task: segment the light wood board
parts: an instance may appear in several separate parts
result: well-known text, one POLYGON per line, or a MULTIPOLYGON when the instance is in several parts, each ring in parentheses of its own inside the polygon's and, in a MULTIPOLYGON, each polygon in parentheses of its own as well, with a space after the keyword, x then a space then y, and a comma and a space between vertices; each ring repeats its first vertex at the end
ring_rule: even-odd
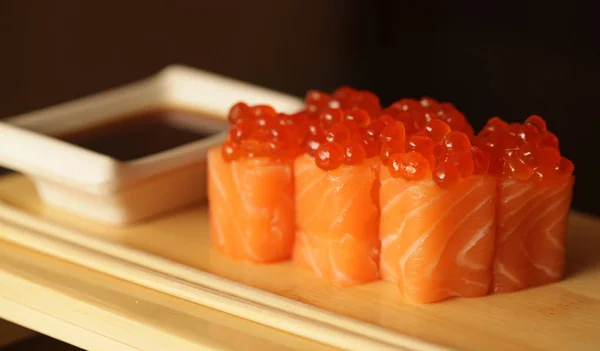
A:
POLYGON ((205 204, 128 228, 114 228, 91 223, 40 205, 30 182, 19 176, 9 176, 0 181, 0 219, 7 227, 0 231, 1 238, 64 258, 126 280, 323 342, 340 347, 357 350, 396 349, 431 350, 435 349, 484 350, 596 350, 600 347, 600 222, 595 218, 575 213, 570 216, 568 244, 568 278, 563 282, 522 292, 471 299, 456 299, 429 305, 408 304, 398 293, 394 285, 381 281, 350 288, 335 288, 286 263, 270 265, 250 265, 226 259, 212 250, 208 240, 207 212, 205 204))
POLYGON ((332 350, 330 347, 215 310, 145 288, 5 242, 0 240, 0 317, 9 319, 53 337, 89 350, 247 350, 332 350))

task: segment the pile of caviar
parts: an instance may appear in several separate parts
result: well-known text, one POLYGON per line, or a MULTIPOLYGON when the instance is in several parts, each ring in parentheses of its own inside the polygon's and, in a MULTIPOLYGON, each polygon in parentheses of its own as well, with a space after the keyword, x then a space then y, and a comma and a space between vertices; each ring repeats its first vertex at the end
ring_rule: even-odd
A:
POLYGON ((305 112, 313 119, 317 119, 321 111, 328 109, 339 109, 343 111, 349 111, 355 109, 361 109, 367 112, 371 116, 377 116, 381 110, 380 99, 372 92, 365 90, 359 90, 344 86, 337 89, 330 95, 321 91, 315 90, 308 91, 305 97, 305 112))
POLYGON ((484 148, 491 153, 491 160, 490 173, 497 176, 502 176, 517 180, 524 181, 532 179, 536 180, 551 181, 570 177, 574 170, 573 163, 565 157, 561 156, 558 139, 553 133, 547 130, 546 122, 539 115, 531 115, 523 124, 517 123, 510 124, 497 117, 491 118, 486 125, 478 135, 484 148))
POLYGON ((277 160, 296 157, 302 150, 301 146, 305 136, 306 128, 298 127, 305 124, 304 116, 300 114, 292 115, 277 113, 271 106, 265 105, 250 106, 240 101, 230 109, 228 116, 230 127, 227 138, 222 147, 222 155, 227 162, 242 158, 266 157, 277 160))
POLYGON ((465 117, 455 106, 448 102, 441 102, 429 97, 424 97, 419 101, 412 99, 402 99, 392 104, 380 114, 390 116, 396 120, 404 123, 407 134, 413 134, 419 132, 431 121, 438 119, 444 122, 454 131, 460 131, 470 135, 474 135, 474 130, 465 117))
POLYGON ((453 130, 448 123, 440 119, 433 119, 423 125, 422 129, 411 135, 407 131, 407 127, 403 122, 395 121, 386 125, 381 134, 382 145, 380 155, 381 160, 387 167, 391 176, 397 178, 401 177, 408 180, 417 181, 431 177, 437 185, 443 188, 451 187, 461 179, 476 175, 487 174, 490 163, 490 154, 483 148, 471 142, 479 138, 462 131, 453 130))
POLYGON ((371 92, 364 90, 358 90, 348 87, 340 87, 330 95, 320 91, 312 90, 307 93, 305 99, 305 108, 300 114, 304 116, 308 122, 306 126, 306 137, 302 144, 306 153, 314 157, 317 166, 324 170, 333 170, 343 164, 350 165, 356 165, 361 163, 367 158, 376 156, 379 152, 378 145, 372 143, 367 133, 367 128, 372 122, 373 117, 379 115, 381 111, 380 99, 371 92))
POLYGON ((335 91, 330 95, 317 91, 311 91, 306 95, 304 113, 309 121, 307 137, 303 145, 307 153, 315 158, 316 165, 324 170, 332 170, 343 164, 354 165, 362 163, 364 159, 379 156, 386 165, 391 157, 390 173, 396 177, 403 176, 408 179, 417 180, 429 176, 439 163, 439 185, 450 186, 455 180, 455 175, 466 177, 475 172, 485 173, 489 159, 486 152, 475 147, 473 152, 477 155, 483 154, 483 166, 469 166, 472 162, 470 139, 475 138, 473 130, 462 113, 449 103, 440 103, 434 99, 425 97, 420 100, 408 99, 399 100, 385 109, 381 108, 378 98, 370 92, 343 87, 335 91), (453 140, 463 136, 468 146, 470 159, 466 161, 459 141, 453 140), (445 138, 450 133, 448 144, 444 144, 445 138), (404 163, 399 162, 405 157, 404 163))
POLYGON ((557 137, 547 129, 545 121, 537 115, 530 116, 523 124, 515 123, 509 124, 497 117, 491 118, 481 132, 476 135, 464 115, 448 102, 439 102, 432 98, 402 99, 385 108, 381 107, 379 98, 371 92, 342 86, 330 94, 315 90, 306 93, 304 109, 292 115, 279 113, 267 105, 249 106, 241 101, 231 108, 228 118, 231 128, 222 149, 226 162, 240 158, 267 157, 274 159, 292 158, 304 153, 314 157, 317 167, 327 171, 346 165, 360 165, 365 159, 379 156, 393 177, 415 181, 431 177, 440 187, 447 188, 464 178, 474 175, 490 174, 520 180, 538 179, 550 181, 571 176, 574 168, 572 162, 561 156, 557 137))

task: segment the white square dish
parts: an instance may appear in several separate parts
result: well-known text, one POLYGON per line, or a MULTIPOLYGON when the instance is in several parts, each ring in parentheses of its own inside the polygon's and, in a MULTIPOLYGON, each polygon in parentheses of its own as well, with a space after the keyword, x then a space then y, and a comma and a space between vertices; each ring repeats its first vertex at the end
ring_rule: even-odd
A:
POLYGON ((33 181, 40 197, 45 203, 94 220, 114 225, 130 224, 201 200, 206 197, 206 152, 223 141, 227 127, 226 116, 230 107, 239 100, 252 104, 268 103, 281 112, 294 112, 302 107, 301 99, 217 75, 182 66, 169 66, 153 76, 125 86, 51 107, 13 117, 0 122, 0 165, 25 174, 33 181), (173 108, 189 110, 207 116, 194 122, 213 135, 177 147, 132 160, 124 161, 86 149, 53 136, 79 131, 101 123, 116 121, 134 113, 157 108, 173 108))

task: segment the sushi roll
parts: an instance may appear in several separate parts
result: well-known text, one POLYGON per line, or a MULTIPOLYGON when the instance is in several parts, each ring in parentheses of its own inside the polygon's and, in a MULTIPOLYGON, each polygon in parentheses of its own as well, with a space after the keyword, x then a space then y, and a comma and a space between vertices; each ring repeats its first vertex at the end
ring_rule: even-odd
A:
MULTIPOLYGON (((456 296, 465 297, 483 296, 488 293, 492 278, 491 268, 494 250, 495 212, 495 179, 487 174, 489 163, 489 153, 477 146, 472 145, 472 128, 465 126, 467 120, 461 119, 462 125, 455 123, 451 126, 447 121, 457 120, 463 116, 450 105, 446 105, 444 112, 432 98, 420 102, 427 108, 423 117, 424 124, 420 131, 409 122, 420 119, 418 111, 387 127, 383 134, 388 136, 381 147, 380 196, 381 219, 380 226, 381 252, 381 275, 383 279, 395 282, 404 296, 411 301, 419 303, 429 303, 456 296)), ((409 112, 412 104, 418 107, 413 100, 400 109, 409 112)))
POLYGON ((293 125, 292 116, 278 114, 269 106, 248 106, 242 102, 233 106, 229 114, 230 130, 226 141, 221 147, 210 150, 208 154, 208 188, 210 235, 213 246, 225 255, 235 259, 257 263, 276 262, 291 258, 295 232, 294 185, 293 163, 299 146, 297 130, 293 125))
POLYGON ((480 134, 486 146, 492 153, 492 165, 491 172, 498 178, 497 197, 497 213, 496 250, 493 267, 493 283, 492 292, 497 293, 510 292, 554 282, 563 278, 565 263, 565 241, 568 215, 571 201, 574 182, 572 163, 560 154, 557 136, 547 130, 545 121, 540 117, 535 115, 528 118, 524 124, 514 123, 510 125, 498 118, 491 118, 480 134))
POLYGON ((293 259, 296 265, 313 272, 319 277, 336 286, 347 286, 370 282, 379 278, 379 240, 378 235, 379 215, 377 195, 378 189, 378 165, 377 150, 364 133, 364 129, 369 123, 372 115, 380 110, 378 98, 368 92, 361 92, 348 88, 340 88, 330 96, 320 92, 308 92, 306 100, 306 115, 310 124, 305 153, 297 157, 295 165, 296 242, 294 246, 293 259))
POLYGON ((402 99, 383 109, 376 95, 342 86, 330 95, 319 91, 308 91, 304 109, 292 115, 282 114, 265 105, 251 106, 241 103, 234 105, 229 114, 230 130, 226 142, 208 153, 208 191, 211 242, 221 253, 235 259, 258 263, 268 263, 289 260, 335 286, 352 286, 382 279, 394 282, 406 299, 418 303, 431 303, 453 297, 478 297, 493 293, 511 292, 561 280, 564 274, 566 229, 574 182, 572 162, 560 154, 557 137, 549 131, 542 117, 532 115, 522 124, 509 124, 495 117, 476 135, 464 115, 451 104, 425 97, 420 100, 402 99))

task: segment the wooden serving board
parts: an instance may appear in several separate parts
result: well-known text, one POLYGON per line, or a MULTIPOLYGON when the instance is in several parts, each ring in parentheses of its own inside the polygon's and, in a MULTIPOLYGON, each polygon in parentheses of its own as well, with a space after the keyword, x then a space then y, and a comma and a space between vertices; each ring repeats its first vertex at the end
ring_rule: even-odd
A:
POLYGON ((7 240, 122 279, 340 348, 355 350, 439 350, 443 349, 478 350, 600 350, 600 220, 578 213, 571 214, 569 226, 567 279, 559 283, 515 293, 468 299, 455 299, 428 305, 413 305, 403 299, 393 284, 381 281, 349 288, 336 288, 287 263, 267 265, 255 265, 237 262, 221 256, 211 249, 208 237, 207 208, 205 204, 126 228, 109 227, 93 223, 44 206, 40 202, 30 182, 19 174, 0 177, 0 239, 7 240))
MULTIPOLYGON (((249 350, 272 351, 330 351, 335 349, 320 343, 256 323, 210 308, 158 292, 13 244, 0 240, 0 319, 0 350, 5 351, 3 345, 36 335, 32 330, 86 350, 97 351, 228 351, 249 350), (31 329, 25 329, 2 322, 2 318, 31 329)), ((17 347, 18 350, 48 350, 43 347, 17 347)))

